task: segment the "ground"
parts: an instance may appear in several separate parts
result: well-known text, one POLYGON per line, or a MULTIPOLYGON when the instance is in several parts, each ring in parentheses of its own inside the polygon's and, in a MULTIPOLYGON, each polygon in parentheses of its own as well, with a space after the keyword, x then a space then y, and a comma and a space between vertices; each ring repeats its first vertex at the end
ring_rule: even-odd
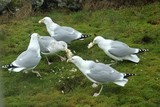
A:
MULTIPOLYGON (((27 48, 30 38, 27 34, 36 32, 42 35, 48 35, 45 25, 37 23, 40 19, 46 16, 52 17, 53 21, 61 25, 70 26, 84 33, 93 35, 93 36, 82 41, 75 41, 71 43, 69 47, 71 50, 76 52, 75 55, 78 55, 85 59, 97 60, 107 64, 111 63, 112 59, 105 55, 103 51, 96 46, 90 49, 87 49, 87 45, 94 39, 94 34, 103 36, 105 38, 117 40, 124 42, 130 46, 135 47, 149 49, 149 51, 144 53, 139 54, 140 62, 137 64, 127 61, 119 62, 111 66, 121 72, 132 73, 136 73, 137 75, 130 78, 125 87, 120 87, 113 83, 105 84, 101 95, 96 98, 92 96, 94 92, 98 91, 100 87, 93 89, 91 86, 92 84, 73 64, 65 62, 61 62, 57 56, 49 56, 53 63, 52 65, 48 65, 44 56, 42 54, 42 59, 38 66, 34 69, 41 73, 42 77, 41 79, 36 77, 32 72, 26 73, 21 72, 17 73, 13 72, 9 72, 6 70, 1 70, 1 80, 3 83, 3 91, 2 89, 4 105, 7 107, 117 107, 159 107, 160 105, 160 56, 160 10, 160 3, 155 3, 140 7, 127 7, 119 9, 111 9, 92 11, 83 11, 70 13, 60 10, 32 16, 24 19, 17 20, 13 20, 9 23, 1 24, 0 27, 4 31, 0 33, 1 43, 1 51, 0 63, 3 65, 11 63, 22 52, 27 48)), ((65 55, 63 52, 59 55, 65 55)))

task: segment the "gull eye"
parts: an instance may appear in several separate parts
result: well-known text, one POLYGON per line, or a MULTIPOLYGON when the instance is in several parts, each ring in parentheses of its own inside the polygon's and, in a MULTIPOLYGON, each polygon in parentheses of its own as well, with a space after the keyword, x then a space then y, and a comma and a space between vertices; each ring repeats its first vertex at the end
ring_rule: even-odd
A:
POLYGON ((61 46, 66 47, 66 45, 64 44, 61 46))

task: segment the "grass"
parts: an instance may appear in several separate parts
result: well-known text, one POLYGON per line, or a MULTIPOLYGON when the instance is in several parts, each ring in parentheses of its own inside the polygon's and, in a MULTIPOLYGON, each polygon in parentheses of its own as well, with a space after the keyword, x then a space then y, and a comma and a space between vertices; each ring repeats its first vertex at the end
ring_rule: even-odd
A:
MULTIPOLYGON (((28 33, 38 32, 41 35, 48 35, 47 31, 44 25, 38 24, 38 20, 46 16, 50 16, 53 20, 55 22, 61 25, 70 26, 84 33, 93 35, 94 34, 101 35, 106 38, 119 40, 124 42, 133 47, 147 48, 151 51, 145 53, 139 54, 141 61, 137 64, 126 61, 120 62, 112 66, 120 72, 136 73, 137 76, 129 78, 129 81, 125 87, 121 87, 111 83, 105 85, 103 90, 100 96, 96 98, 92 97, 93 93, 99 90, 100 87, 93 89, 91 88, 92 83, 78 70, 74 72, 71 70, 76 68, 72 63, 62 62, 55 56, 49 56, 54 63, 51 65, 47 65, 44 55, 39 65, 35 68, 43 75, 42 79, 37 78, 34 74, 30 72, 26 74, 22 72, 18 73, 12 72, 10 73, 6 70, 1 70, 1 80, 3 83, 3 100, 6 107, 70 107, 116 107, 114 106, 123 107, 159 107, 160 105, 160 56, 160 51, 159 47, 160 43, 160 4, 158 1, 157 3, 151 4, 141 7, 128 7, 116 10, 112 9, 105 10, 89 11, 84 10, 76 13, 68 13, 57 11, 52 12, 41 15, 32 16, 28 18, 19 20, 15 20, 5 24, 0 24, 1 34, 0 32, 1 44, 1 55, 0 62, 2 65, 10 63, 23 51, 27 48, 29 41, 28 33), (64 95, 62 92, 63 89, 64 95)), ((106 63, 110 63, 111 59, 107 56, 96 46, 88 51, 87 45, 93 40, 94 36, 83 41, 75 41, 70 45, 70 49, 76 51, 76 55, 78 55, 85 59, 99 60, 101 62, 106 63)), ((64 56, 64 53, 60 54, 64 56)))

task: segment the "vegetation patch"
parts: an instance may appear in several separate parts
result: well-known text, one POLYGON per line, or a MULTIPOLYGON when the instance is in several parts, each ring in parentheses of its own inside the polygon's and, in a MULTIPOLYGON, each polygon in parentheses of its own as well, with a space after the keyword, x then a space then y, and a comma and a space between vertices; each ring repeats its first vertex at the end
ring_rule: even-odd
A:
MULTIPOLYGON (((136 76, 129 78, 129 80, 125 87, 121 87, 114 84, 113 83, 105 84, 101 95, 95 98, 91 95, 99 90, 100 87, 94 88, 91 87, 92 84, 73 64, 65 62, 61 62, 59 58, 55 55, 49 56, 53 64, 47 66, 47 62, 44 56, 42 54, 42 59, 38 66, 34 69, 41 73, 42 77, 41 79, 37 78, 32 72, 25 73, 21 72, 18 73, 5 70, 1 70, 1 80, 3 83, 3 100, 6 107, 71 107, 134 107, 140 106, 145 107, 156 107, 160 106, 160 57, 160 51, 159 47, 160 43, 160 24, 151 24, 147 22, 150 20, 159 20, 160 2, 154 3, 139 7, 126 7, 119 9, 112 9, 92 11, 84 10, 77 12, 71 13, 60 10, 54 11, 48 13, 32 15, 32 16, 17 20, 17 19, 11 21, 0 25, 1 50, 0 64, 4 65, 10 63, 15 60, 17 56, 27 48, 30 39, 29 34, 35 32, 39 33, 41 35, 49 35, 44 24, 38 24, 39 20, 46 16, 48 16, 52 18, 54 22, 64 26, 70 26, 84 33, 93 35, 91 37, 81 41, 74 41, 70 44, 69 48, 73 51, 75 55, 78 55, 85 59, 90 59, 96 61, 102 62, 107 64, 112 63, 111 59, 100 49, 96 46, 90 49, 86 46, 95 38, 94 34, 100 35, 107 39, 115 39, 123 42, 132 47, 149 49, 149 51, 137 55, 142 60, 137 64, 127 61, 119 62, 111 66, 121 72, 132 73, 136 73, 136 76)), ((65 56, 64 52, 59 55, 65 56)))

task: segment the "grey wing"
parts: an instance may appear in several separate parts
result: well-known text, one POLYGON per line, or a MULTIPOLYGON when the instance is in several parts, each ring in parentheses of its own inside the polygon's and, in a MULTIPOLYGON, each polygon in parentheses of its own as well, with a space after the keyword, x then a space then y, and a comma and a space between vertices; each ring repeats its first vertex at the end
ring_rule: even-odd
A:
POLYGON ((21 53, 17 58, 18 59, 19 59, 26 55, 27 53, 27 51, 25 51, 21 53))
POLYGON ((134 48, 130 48, 127 44, 117 41, 113 41, 115 42, 112 42, 111 47, 111 49, 107 50, 113 55, 119 57, 123 57, 127 55, 133 54, 135 51, 135 49, 134 48))
POLYGON ((56 40, 60 41, 64 41, 68 43, 69 43, 73 40, 76 40, 78 37, 78 35, 69 31, 66 30, 61 27, 60 27, 56 29, 55 28, 54 34, 55 32, 55 36, 53 36, 56 40))
POLYGON ((39 43, 43 44, 45 47, 48 47, 49 45, 52 41, 56 41, 53 37, 47 36, 41 36, 39 39, 39 43))
POLYGON ((12 63, 14 63, 19 67, 32 68, 38 65, 39 61, 40 61, 41 57, 39 57, 37 53, 35 53, 37 52, 32 50, 28 50, 26 51, 25 51, 19 55, 15 61, 12 63))
POLYGON ((55 39, 49 36, 40 36, 39 38, 46 41, 50 41, 55 40, 55 39))
POLYGON ((47 36, 41 36, 39 39, 39 43, 41 52, 45 53, 49 53, 49 52, 48 48, 51 42, 54 41, 55 41, 55 39, 51 37, 47 36))
POLYGON ((62 28, 70 32, 75 33, 80 33, 80 32, 71 27, 63 26, 62 27, 62 28))
POLYGON ((91 73, 88 73, 87 75, 94 80, 98 82, 103 82, 101 83, 106 82, 113 82, 121 78, 122 77, 121 73, 120 73, 114 69, 107 65, 101 63, 97 63, 93 65, 91 69, 91 73))

